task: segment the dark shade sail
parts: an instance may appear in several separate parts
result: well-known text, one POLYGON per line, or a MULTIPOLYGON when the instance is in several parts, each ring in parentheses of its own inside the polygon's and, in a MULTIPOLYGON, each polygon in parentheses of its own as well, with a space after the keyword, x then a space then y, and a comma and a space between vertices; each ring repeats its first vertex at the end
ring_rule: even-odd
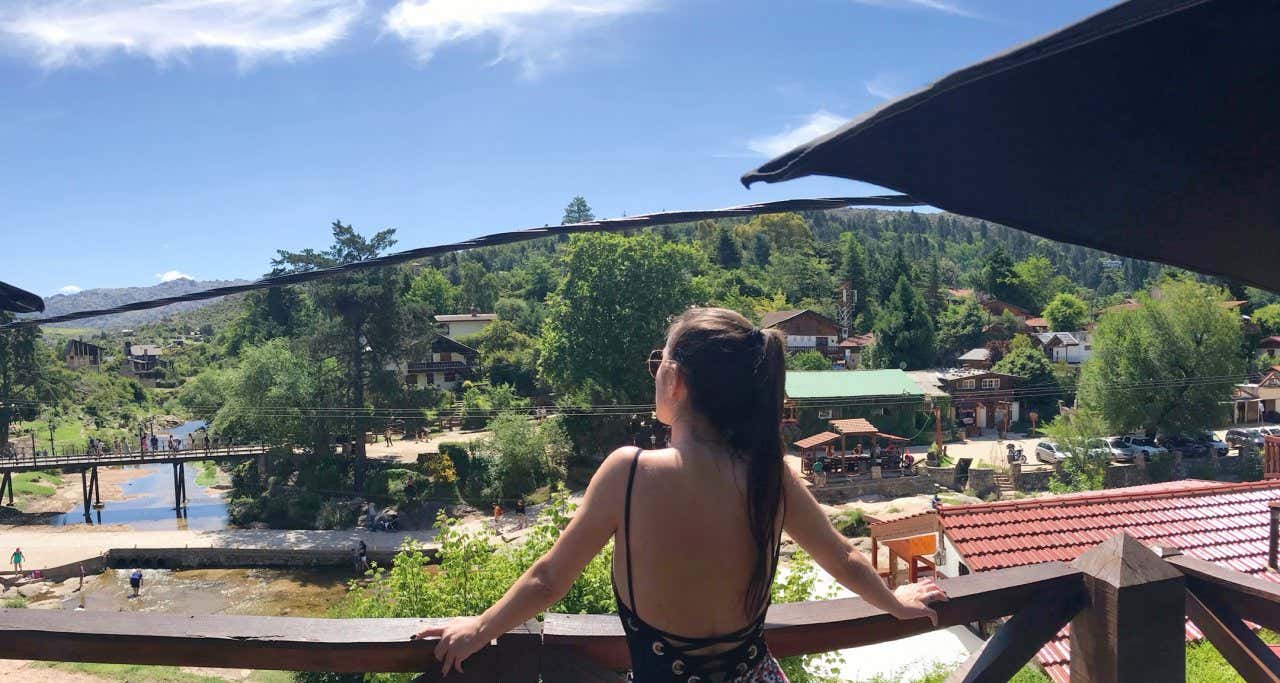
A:
POLYGON ((926 89, 882 107, 832 133, 775 158, 742 178, 744 183, 777 182, 810 175, 843 177, 891 188, 942 209, 995 222, 1057 240, 1233 278, 1270 290, 1280 290, 1280 35, 1280 3, 1276 0, 1132 0, 1039 40, 953 74, 926 89))
POLYGON ((42 298, 37 295, 0 281, 0 310, 22 313, 42 312, 45 308, 42 298))

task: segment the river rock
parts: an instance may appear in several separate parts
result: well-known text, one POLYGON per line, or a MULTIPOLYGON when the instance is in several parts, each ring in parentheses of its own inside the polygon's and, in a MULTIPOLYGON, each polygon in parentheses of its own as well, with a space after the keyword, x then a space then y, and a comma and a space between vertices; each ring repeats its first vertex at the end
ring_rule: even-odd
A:
POLYGON ((43 609, 50 610, 63 609, 63 604, 60 600, 54 599, 48 599, 28 604, 27 609, 43 609))
POLYGON ((0 593, 0 599, 6 600, 21 597, 16 587, 12 587, 7 589, 0 593))
POLYGON ((49 586, 42 583, 30 583, 17 587, 17 592, 22 598, 33 599, 43 595, 49 592, 49 586))

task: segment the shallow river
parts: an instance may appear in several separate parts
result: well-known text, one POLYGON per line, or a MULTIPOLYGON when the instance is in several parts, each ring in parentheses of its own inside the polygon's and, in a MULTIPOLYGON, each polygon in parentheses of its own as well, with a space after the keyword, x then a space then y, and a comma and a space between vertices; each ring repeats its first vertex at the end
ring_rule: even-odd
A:
MULTIPOLYGON (((321 616, 346 593, 347 581, 353 577, 351 570, 291 570, 255 569, 165 570, 144 570, 143 586, 139 598, 131 597, 128 569, 116 569, 85 578, 84 608, 95 611, 135 611, 192 614, 236 614, 270 616, 321 616)), ((75 593, 60 600, 66 609, 74 609, 80 604, 81 594, 75 593)))

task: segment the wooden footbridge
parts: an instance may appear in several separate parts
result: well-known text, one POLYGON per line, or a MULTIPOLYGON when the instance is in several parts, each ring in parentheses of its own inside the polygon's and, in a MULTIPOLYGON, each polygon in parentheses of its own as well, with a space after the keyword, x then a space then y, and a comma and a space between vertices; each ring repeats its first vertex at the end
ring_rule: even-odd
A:
POLYGON ((19 456, 12 458, 0 458, 0 503, 12 506, 14 490, 12 474, 20 472, 57 469, 67 473, 80 473, 85 522, 91 522, 91 511, 102 508, 98 472, 98 467, 153 464, 170 464, 173 470, 174 510, 178 517, 185 517, 187 505, 185 463, 193 461, 239 459, 265 457, 271 448, 261 445, 243 445, 209 448, 194 448, 181 450, 136 451, 100 454, 91 453, 19 456))

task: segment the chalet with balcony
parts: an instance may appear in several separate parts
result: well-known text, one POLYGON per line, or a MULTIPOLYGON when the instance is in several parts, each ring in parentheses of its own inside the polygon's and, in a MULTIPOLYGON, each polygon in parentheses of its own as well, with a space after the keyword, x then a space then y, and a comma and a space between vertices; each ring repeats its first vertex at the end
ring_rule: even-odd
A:
POLYGON ((154 386, 161 373, 162 368, 164 351, 162 347, 152 344, 134 344, 126 342, 124 346, 125 357, 121 369, 123 375, 134 378, 148 386, 154 386))
POLYGON ((939 378, 945 392, 951 396, 956 420, 972 434, 979 430, 989 428, 1004 429, 1005 425, 1019 421, 1021 414, 1020 402, 1015 398, 1014 389, 1018 377, 985 369, 960 368, 939 372, 939 378))
POLYGON ((957 358, 957 362, 964 368, 977 369, 988 369, 992 366, 991 357, 991 351, 983 347, 977 347, 964 353, 957 358))
POLYGON ((443 335, 455 339, 465 338, 480 332, 497 320, 497 313, 482 313, 474 308, 470 313, 460 314, 436 315, 435 320, 438 324, 443 335))
POLYGON ((406 386, 410 388, 420 388, 433 387, 440 390, 457 391, 461 389, 463 382, 472 378, 475 374, 479 352, 475 349, 447 336, 439 335, 432 343, 428 357, 406 363, 403 367, 402 374, 406 386))
POLYGON ((851 336, 841 341, 838 345, 843 354, 845 369, 853 370, 861 367, 863 355, 875 342, 875 334, 870 332, 865 334, 851 336))
POLYGON ((100 370, 104 355, 104 349, 96 345, 77 339, 68 340, 64 353, 64 359, 69 369, 74 370, 82 368, 88 368, 92 370, 100 370))
POLYGON ((762 318, 760 327, 764 329, 778 329, 786 335, 788 353, 797 353, 805 351, 817 351, 834 360, 844 360, 845 352, 840 346, 840 328, 834 321, 809 309, 767 312, 762 318))

